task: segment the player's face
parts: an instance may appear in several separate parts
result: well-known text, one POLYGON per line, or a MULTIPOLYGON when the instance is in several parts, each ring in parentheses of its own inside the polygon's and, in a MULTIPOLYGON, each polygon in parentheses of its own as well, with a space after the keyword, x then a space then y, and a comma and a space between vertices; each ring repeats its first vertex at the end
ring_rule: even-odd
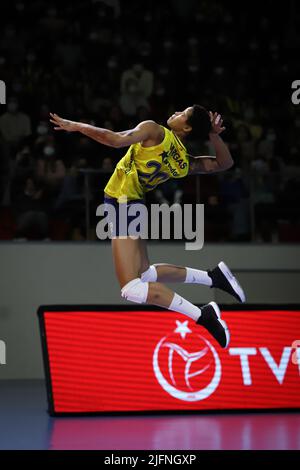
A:
POLYGON ((168 126, 173 130, 181 131, 188 127, 190 127, 187 122, 193 111, 193 107, 189 107, 184 110, 175 112, 172 116, 170 116, 167 122, 168 126))

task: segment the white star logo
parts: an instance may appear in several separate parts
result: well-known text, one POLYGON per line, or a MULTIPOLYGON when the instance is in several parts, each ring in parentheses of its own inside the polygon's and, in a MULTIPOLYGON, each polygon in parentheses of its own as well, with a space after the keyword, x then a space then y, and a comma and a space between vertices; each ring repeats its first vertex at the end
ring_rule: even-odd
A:
POLYGON ((188 321, 181 322, 177 320, 176 321, 177 327, 174 331, 175 333, 179 333, 180 334, 182 339, 185 339, 185 337, 188 333, 192 333, 192 329, 191 331, 188 327, 188 321))

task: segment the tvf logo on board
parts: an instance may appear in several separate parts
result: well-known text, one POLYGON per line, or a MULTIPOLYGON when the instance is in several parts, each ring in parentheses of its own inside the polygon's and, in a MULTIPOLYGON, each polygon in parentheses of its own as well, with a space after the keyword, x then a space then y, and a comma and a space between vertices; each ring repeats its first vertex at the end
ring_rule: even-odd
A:
POLYGON ((2 340, 0 340, 0 366, 6 364, 6 345, 4 341, 2 340))
POLYGON ((0 104, 6 104, 6 85, 4 81, 0 80, 0 104))

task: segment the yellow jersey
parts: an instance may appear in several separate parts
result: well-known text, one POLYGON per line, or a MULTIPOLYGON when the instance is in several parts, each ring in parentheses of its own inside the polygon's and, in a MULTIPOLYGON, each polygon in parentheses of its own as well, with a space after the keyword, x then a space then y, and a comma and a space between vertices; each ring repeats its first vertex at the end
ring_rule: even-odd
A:
POLYGON ((117 164, 113 173, 104 189, 105 193, 121 202, 127 200, 143 199, 145 193, 152 190, 162 183, 171 178, 180 178, 184 177, 188 174, 189 166, 189 158, 185 147, 177 136, 171 131, 165 127, 161 126, 164 130, 164 139, 159 145, 148 147, 144 147, 139 143, 131 145, 125 155, 117 164))

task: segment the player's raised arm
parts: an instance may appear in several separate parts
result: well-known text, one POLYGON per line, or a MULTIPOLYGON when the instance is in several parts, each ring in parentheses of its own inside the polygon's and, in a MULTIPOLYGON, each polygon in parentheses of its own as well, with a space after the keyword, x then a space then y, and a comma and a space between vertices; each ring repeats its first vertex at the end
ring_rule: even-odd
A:
POLYGON ((50 121, 55 125, 54 130, 63 130, 71 132, 79 132, 93 139, 102 144, 116 148, 125 147, 138 142, 145 142, 150 140, 154 142, 153 145, 160 142, 163 136, 163 131, 161 127, 153 121, 145 121, 140 123, 133 129, 120 132, 116 132, 106 129, 79 122, 67 120, 60 117, 56 114, 50 113, 51 118, 50 121))
POLYGON ((215 157, 210 156, 206 156, 190 157, 189 175, 190 174, 213 173, 227 170, 232 166, 234 162, 227 146, 219 135, 219 134, 225 130, 225 127, 223 127, 223 121, 221 117, 218 113, 214 113, 210 112, 210 114, 212 125, 212 130, 209 135, 210 140, 214 147, 216 153, 215 157))

